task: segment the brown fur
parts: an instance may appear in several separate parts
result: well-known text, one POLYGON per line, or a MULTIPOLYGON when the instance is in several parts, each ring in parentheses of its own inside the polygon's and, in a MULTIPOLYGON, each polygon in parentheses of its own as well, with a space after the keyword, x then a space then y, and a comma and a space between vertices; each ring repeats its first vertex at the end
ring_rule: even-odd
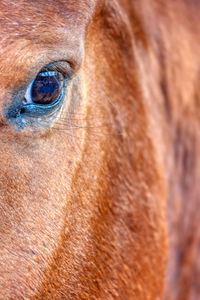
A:
POLYGON ((67 0, 33 1, 29 0, 9 1, 0 0, 0 154, 0 245, 0 299, 117 299, 156 300, 162 297, 166 300, 197 300, 199 296, 199 232, 198 228, 199 212, 199 126, 199 32, 198 23, 200 10, 198 1, 181 0, 175 1, 153 0, 67 0), (76 73, 66 98, 66 106, 60 117, 50 128, 43 129, 27 128, 19 132, 14 125, 6 120, 5 112, 11 104, 14 92, 27 85, 46 64, 61 60, 68 61, 76 73), (169 219, 169 255, 168 251, 166 211, 169 219))

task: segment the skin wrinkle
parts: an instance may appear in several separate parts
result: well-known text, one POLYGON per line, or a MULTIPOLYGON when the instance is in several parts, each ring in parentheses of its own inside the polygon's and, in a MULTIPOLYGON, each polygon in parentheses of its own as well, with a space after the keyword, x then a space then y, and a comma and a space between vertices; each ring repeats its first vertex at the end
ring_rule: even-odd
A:
POLYGON ((8 1, 0 0, 0 154, 0 299, 116 299, 159 300, 194 300, 198 299, 198 256, 199 234, 195 234, 199 217, 199 170, 198 109, 199 95, 198 91, 199 55, 198 2, 185 0, 170 1, 158 0, 79 0, 34 1, 30 0, 8 1), (43 66, 50 63, 64 60, 69 62, 75 73, 60 117, 49 127, 36 130, 30 126, 20 131, 6 120, 4 111, 10 106, 14 93, 31 82, 43 66), (168 208, 170 250, 168 259, 167 225, 166 214, 168 208), (99 133, 93 129, 98 124, 99 133))

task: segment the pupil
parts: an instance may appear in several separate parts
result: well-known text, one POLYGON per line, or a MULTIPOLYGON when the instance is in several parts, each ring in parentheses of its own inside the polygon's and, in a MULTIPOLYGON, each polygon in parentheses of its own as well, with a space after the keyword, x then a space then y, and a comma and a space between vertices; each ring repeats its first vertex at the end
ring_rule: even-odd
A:
POLYGON ((63 83, 64 79, 61 73, 51 72, 54 73, 53 75, 49 73, 49 74, 45 72, 45 76, 44 73, 39 74, 34 81, 31 90, 31 94, 32 100, 34 103, 41 104, 49 104, 55 101, 59 96, 63 88, 63 83))

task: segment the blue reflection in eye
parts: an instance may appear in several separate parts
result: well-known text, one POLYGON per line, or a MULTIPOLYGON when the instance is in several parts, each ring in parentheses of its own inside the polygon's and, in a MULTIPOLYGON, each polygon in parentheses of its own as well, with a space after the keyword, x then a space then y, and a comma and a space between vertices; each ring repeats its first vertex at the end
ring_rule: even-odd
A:
POLYGON ((61 72, 53 71, 49 71, 45 72, 42 72, 38 74, 34 80, 29 86, 26 92, 23 102, 23 104, 36 104, 45 105, 50 104, 56 101, 59 97, 63 90, 64 86, 64 77, 61 72))

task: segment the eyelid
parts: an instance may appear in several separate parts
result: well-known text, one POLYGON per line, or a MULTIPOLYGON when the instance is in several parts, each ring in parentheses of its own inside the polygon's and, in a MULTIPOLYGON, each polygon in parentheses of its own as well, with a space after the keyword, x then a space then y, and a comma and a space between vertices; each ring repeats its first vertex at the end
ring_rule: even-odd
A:
POLYGON ((68 62, 64 61, 60 61, 58 62, 54 62, 50 64, 49 64, 42 68, 38 74, 41 73, 45 72, 49 72, 53 71, 62 73, 65 79, 69 79, 74 75, 75 71, 68 62))

